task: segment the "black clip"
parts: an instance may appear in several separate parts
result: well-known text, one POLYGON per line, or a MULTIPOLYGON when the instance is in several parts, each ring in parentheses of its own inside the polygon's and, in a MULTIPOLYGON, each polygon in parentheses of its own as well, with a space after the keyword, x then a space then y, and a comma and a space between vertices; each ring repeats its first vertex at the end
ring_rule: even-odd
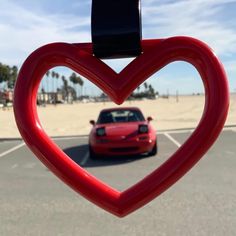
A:
POLYGON ((138 0, 92 0, 92 31, 93 53, 96 57, 104 59, 115 58, 135 57, 141 54, 141 24, 140 1, 138 0))

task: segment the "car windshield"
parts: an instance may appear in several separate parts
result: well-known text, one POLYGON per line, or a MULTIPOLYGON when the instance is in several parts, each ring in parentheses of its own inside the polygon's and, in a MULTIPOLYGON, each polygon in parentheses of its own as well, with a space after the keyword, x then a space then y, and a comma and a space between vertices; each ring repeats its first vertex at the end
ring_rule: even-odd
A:
POLYGON ((126 122, 132 122, 143 121, 145 120, 142 113, 138 110, 130 109, 116 109, 118 110, 113 110, 103 111, 101 112, 98 119, 97 124, 115 123, 126 122))

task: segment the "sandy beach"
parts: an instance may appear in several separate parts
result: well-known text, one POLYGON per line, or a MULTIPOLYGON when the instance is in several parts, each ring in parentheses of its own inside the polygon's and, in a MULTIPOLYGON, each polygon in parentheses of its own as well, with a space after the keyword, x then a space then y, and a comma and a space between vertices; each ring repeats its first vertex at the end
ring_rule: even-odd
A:
MULTIPOLYGON (((155 100, 147 100, 126 102, 120 106, 138 106, 143 112, 145 117, 152 116, 153 118, 152 125, 159 131, 164 130, 184 128, 191 128, 196 127, 201 117, 204 105, 204 96, 179 96, 179 101, 177 102, 175 97, 170 97, 169 99, 159 98, 155 100)), ((96 120, 101 109, 117 106, 111 102, 100 103, 81 103, 53 105, 48 105, 45 107, 38 107, 38 111, 41 122, 44 129, 50 136, 87 135, 91 128, 91 126, 88 121, 92 119, 96 120)), ((9 108, 8 110, 0 110, 0 138, 14 138, 21 137, 16 126, 14 118, 13 109, 9 108)), ((230 107, 226 125, 236 125, 236 93, 230 96, 230 107)))

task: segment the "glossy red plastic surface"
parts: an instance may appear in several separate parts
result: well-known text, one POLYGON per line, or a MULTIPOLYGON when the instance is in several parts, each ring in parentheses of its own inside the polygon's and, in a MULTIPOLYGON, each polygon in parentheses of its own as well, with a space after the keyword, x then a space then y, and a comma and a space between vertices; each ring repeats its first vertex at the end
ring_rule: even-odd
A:
POLYGON ((98 59, 92 55, 92 44, 80 44, 54 43, 40 48, 30 55, 21 68, 15 89, 14 102, 14 109, 16 121, 21 134, 26 143, 38 158, 53 172, 62 180, 86 198, 106 210, 120 217, 124 216, 141 207, 159 195, 173 184, 191 168, 206 152, 218 137, 226 119, 229 105, 229 98, 227 78, 222 65, 209 47, 200 41, 187 37, 175 37, 166 39, 142 41, 143 54, 138 57, 118 74, 98 59), (190 63, 199 71, 205 88, 205 103, 203 115, 197 127, 190 137, 168 160, 138 183, 124 191, 120 192, 97 179, 70 159, 48 136, 44 131, 40 123, 37 112, 36 101, 38 86, 43 76, 47 71, 56 66, 66 66, 81 74, 106 92, 115 103, 121 104, 136 87, 157 71, 171 62, 180 60, 190 63))

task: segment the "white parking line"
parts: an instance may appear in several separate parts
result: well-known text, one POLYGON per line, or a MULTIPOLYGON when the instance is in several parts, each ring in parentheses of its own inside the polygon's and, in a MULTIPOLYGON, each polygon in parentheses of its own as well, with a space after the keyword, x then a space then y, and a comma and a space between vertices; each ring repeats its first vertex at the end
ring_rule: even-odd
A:
POLYGON ((62 140, 70 140, 79 139, 77 138, 82 139, 88 139, 88 136, 74 136, 70 137, 59 137, 51 138, 56 141, 59 140, 59 141, 62 140))
POLYGON ((234 132, 236 132, 236 128, 234 128, 230 129, 234 132))
POLYGON ((20 144, 2 153, 0 153, 0 158, 18 149, 24 146, 26 144, 24 142, 20 144))
POLYGON ((14 164, 14 165, 10 167, 13 169, 14 169, 18 167, 18 164, 14 164))
POLYGON ((178 141, 174 139, 171 135, 165 132, 164 135, 170 140, 178 147, 182 146, 181 145, 178 141))
POLYGON ((86 152, 86 153, 80 164, 82 166, 86 163, 89 158, 89 152, 86 152))
POLYGON ((190 132, 190 133, 194 132, 194 129, 188 129, 184 130, 172 130, 158 131, 157 134, 162 134, 169 133, 170 132, 175 134, 175 133, 179 134, 183 133, 187 133, 190 132))
POLYGON ((35 167, 36 165, 36 163, 28 163, 24 165, 23 168, 31 169, 35 167))

